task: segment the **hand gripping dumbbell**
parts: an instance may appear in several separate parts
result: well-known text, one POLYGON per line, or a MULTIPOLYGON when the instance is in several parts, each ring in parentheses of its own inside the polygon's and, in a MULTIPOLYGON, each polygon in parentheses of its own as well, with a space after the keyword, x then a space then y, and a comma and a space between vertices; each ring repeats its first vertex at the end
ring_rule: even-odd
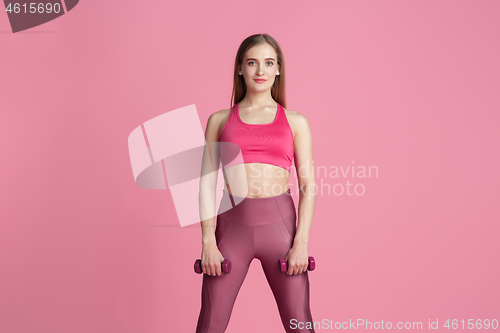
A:
MULTIPOLYGON (((231 272, 231 263, 229 259, 225 259, 221 264, 222 272, 228 274, 231 272)), ((198 274, 204 273, 203 272, 201 265, 201 259, 197 259, 194 264, 194 271, 198 274)))
MULTIPOLYGON (((279 265, 282 272, 284 272, 286 271, 288 267, 288 263, 283 259, 279 259, 279 265)), ((311 256, 309 256, 309 263, 307 269, 307 270, 312 271, 315 269, 315 261, 313 257, 311 256)))

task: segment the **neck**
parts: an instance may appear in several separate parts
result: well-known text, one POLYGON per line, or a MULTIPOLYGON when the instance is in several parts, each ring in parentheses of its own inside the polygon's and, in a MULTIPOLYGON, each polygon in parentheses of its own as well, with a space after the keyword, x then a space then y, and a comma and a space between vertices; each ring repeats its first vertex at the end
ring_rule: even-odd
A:
POLYGON ((251 91, 247 91, 245 96, 240 102, 240 106, 242 103, 246 107, 250 109, 260 109, 266 106, 276 106, 276 102, 274 100, 271 95, 270 90, 259 92, 251 91))

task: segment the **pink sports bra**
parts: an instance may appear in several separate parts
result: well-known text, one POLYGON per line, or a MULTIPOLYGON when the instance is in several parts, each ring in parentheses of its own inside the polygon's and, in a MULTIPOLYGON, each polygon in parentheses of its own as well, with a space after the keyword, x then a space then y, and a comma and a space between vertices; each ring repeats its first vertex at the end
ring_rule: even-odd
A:
MULTIPOLYGON (((285 114, 284 108, 278 103, 276 118, 271 123, 263 124, 248 124, 243 122, 239 116, 238 103, 232 107, 229 116, 221 132, 220 142, 230 142, 236 144, 241 151, 244 163, 263 163, 275 165, 283 168, 290 172, 292 161, 294 154, 293 134, 285 114)), ((234 149, 227 148, 229 145, 221 144, 220 150, 221 154, 221 160, 223 167, 235 165, 235 163, 231 164, 239 152, 234 153, 234 149)))

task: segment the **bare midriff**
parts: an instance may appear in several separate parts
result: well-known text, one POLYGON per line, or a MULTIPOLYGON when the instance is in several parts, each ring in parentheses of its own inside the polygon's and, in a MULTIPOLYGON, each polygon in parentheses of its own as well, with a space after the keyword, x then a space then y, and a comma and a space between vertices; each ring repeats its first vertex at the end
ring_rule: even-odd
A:
POLYGON ((286 192, 289 187, 289 171, 281 167, 275 165, 263 163, 245 163, 229 167, 224 170, 225 184, 224 190, 231 195, 249 198, 263 198, 277 196, 286 192))

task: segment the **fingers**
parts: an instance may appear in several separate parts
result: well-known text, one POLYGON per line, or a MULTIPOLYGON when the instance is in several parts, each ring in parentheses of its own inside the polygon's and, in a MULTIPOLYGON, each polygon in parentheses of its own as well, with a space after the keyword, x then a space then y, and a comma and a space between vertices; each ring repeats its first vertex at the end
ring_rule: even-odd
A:
POLYGON ((215 268, 217 276, 222 276, 222 274, 221 263, 219 263, 215 268))
POLYGON ((298 262, 294 261, 289 261, 288 263, 288 267, 286 273, 288 275, 295 275, 300 274, 306 271, 307 271, 308 263, 309 262, 302 262, 299 264, 298 262))
POLYGON ((203 274, 205 274, 210 275, 209 270, 208 271, 209 267, 208 264, 202 260, 201 267, 202 265, 202 270, 203 274))
POLYGON ((215 276, 216 271, 215 267, 215 263, 210 263, 206 262, 204 265, 202 262, 203 271, 206 275, 213 276, 215 276))
POLYGON ((207 275, 214 276, 223 276, 224 274, 222 271, 222 261, 218 262, 203 262, 202 260, 202 265, 201 263, 203 273, 207 275))
POLYGON ((222 271, 221 268, 221 262, 214 262, 210 264, 210 269, 212 277, 213 276, 221 276, 222 271))

